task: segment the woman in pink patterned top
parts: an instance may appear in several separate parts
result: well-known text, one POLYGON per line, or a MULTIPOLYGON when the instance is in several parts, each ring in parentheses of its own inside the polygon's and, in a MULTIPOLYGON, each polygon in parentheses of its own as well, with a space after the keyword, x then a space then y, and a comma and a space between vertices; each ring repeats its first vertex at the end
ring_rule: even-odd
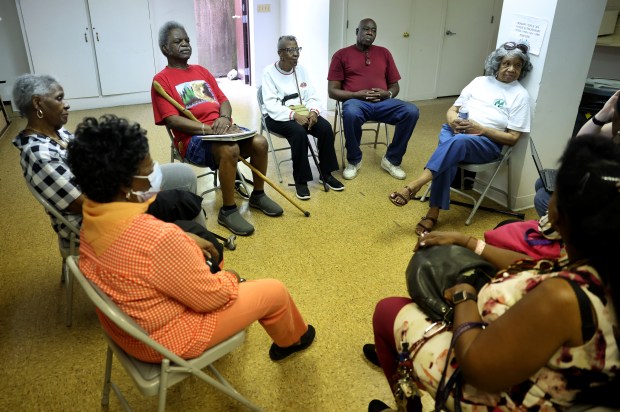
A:
MULTIPOLYGON (((100 119, 87 118, 78 126, 74 140, 68 146, 68 162, 79 186, 87 198, 84 203, 79 265, 84 274, 112 299, 118 307, 130 316, 158 342, 183 358, 194 358, 258 320, 273 340, 269 354, 272 360, 280 360, 311 345, 315 335, 314 328, 305 322, 286 287, 275 279, 265 279, 240 283, 240 276, 230 269, 212 273, 205 260, 217 253, 210 242, 188 237, 179 227, 164 222, 144 213, 156 194, 159 166, 150 157, 146 132, 137 125, 108 114, 100 119)), ((162 360, 160 355, 120 330, 100 313, 102 326, 115 342, 131 355, 143 361, 156 362, 162 360)))
MULTIPOLYGON (((439 333, 426 340, 422 338, 431 321, 411 299, 395 297, 382 300, 377 305, 373 320, 375 345, 366 345, 364 351, 368 359, 379 363, 398 398, 404 385, 416 386, 428 392, 437 400, 447 399, 447 408, 455 408, 457 399, 463 411, 559 411, 575 403, 604 404, 615 401, 614 409, 618 407, 617 389, 619 381, 620 355, 616 305, 620 305, 620 287, 615 256, 620 246, 620 148, 604 137, 586 136, 571 141, 565 150, 557 177, 557 187, 549 206, 549 220, 565 240, 567 260, 516 261, 479 290, 465 282, 443 291, 445 300, 452 304, 454 312, 453 332, 439 333), (411 377, 397 382, 402 376, 397 371, 398 357, 403 351, 403 341, 413 348, 420 346, 411 360, 411 377), (461 397, 454 391, 444 391, 440 383, 445 366, 445 382, 460 370, 461 397)), ((473 238, 466 238, 462 245, 492 261, 499 261, 497 249, 473 238)), ((420 410, 420 399, 413 395, 400 397, 405 410, 420 410)), ((421 247, 430 247, 447 237, 422 236, 421 247)), ((378 400, 372 400, 369 411, 387 410, 389 406, 378 400)))

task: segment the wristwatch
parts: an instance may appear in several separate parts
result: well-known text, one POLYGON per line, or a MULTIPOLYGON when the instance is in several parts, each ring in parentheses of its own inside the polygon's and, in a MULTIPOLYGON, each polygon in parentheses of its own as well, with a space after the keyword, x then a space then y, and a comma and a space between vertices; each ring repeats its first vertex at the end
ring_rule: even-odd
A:
POLYGON ((477 297, 475 294, 468 292, 464 290, 459 290, 453 294, 452 301, 454 306, 467 300, 470 300, 477 301, 477 297))

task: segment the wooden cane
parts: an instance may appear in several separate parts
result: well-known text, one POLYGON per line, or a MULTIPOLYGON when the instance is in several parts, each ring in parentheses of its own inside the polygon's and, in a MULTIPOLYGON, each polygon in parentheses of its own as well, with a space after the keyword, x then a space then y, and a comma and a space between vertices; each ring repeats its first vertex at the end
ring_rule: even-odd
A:
MULTIPOLYGON (((303 213, 306 217, 310 217, 310 212, 301 207, 286 193, 257 169, 243 158, 239 156, 239 160, 253 171, 256 175, 267 183, 286 199, 303 213)), ((185 108, 168 94, 157 81, 153 81, 153 87, 155 91, 169 102, 189 119, 199 122, 199 120, 190 111, 185 108)))

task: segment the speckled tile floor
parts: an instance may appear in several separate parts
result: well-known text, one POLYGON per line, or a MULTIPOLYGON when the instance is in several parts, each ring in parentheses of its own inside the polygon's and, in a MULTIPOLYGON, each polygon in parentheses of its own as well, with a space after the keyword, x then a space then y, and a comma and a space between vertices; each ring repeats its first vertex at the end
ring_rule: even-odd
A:
MULTIPOLYGON (((226 253, 226 264, 248 278, 272 277, 282 280, 289 288, 307 321, 316 327, 317 339, 310 349, 280 363, 270 361, 267 352, 271 342, 258 324, 251 326, 244 345, 215 364, 241 393, 266 411, 365 411, 370 400, 377 398, 393 404, 388 386, 380 370, 365 362, 361 350, 362 344, 372 341, 371 319, 375 303, 383 297, 406 294, 404 272, 416 240, 414 225, 425 212, 427 205, 415 201, 402 208, 394 207, 387 199, 388 193, 403 185, 381 169, 380 162, 386 147, 365 147, 363 165, 358 178, 345 182, 346 190, 339 193, 322 191, 316 180, 310 184, 312 199, 299 204, 312 213, 309 219, 269 187, 268 191, 285 209, 283 217, 273 218, 248 210, 247 202, 237 199, 244 215, 257 227, 254 236, 237 239, 237 250, 226 253)), ((56 237, 42 208, 28 192, 22 180, 17 150, 11 144, 12 138, 25 124, 23 119, 15 119, 0 141, 0 202, 2 206, 0 264, 0 380, 4 383, 0 391, 0 411, 99 411, 104 367, 105 345, 94 311, 81 290, 75 289, 73 327, 64 327, 64 288, 59 281, 61 260, 57 250, 56 237)), ((435 146, 438 129, 452 100, 443 99, 436 101, 419 102, 421 116, 402 166, 411 178, 419 171, 435 146)), ((242 406, 193 377, 169 390, 167 406, 170 411, 226 411, 245 410, 242 406)), ((153 125, 150 104, 72 112, 68 126, 71 131, 83 117, 114 113, 139 122, 147 129, 153 157, 161 162, 169 162, 169 141, 164 129, 153 125)), ((439 219, 442 230, 459 230, 477 237, 506 217, 499 214, 479 211, 471 226, 463 226, 469 209, 456 206, 439 219)), ((240 124, 256 127, 259 120, 254 88, 227 83, 223 88, 231 100, 236 120, 240 124)), ((136 411, 155 410, 157 399, 142 397, 116 363, 113 376, 136 411)), ((217 212, 222 201, 218 193, 206 195, 204 203, 210 230, 228 236, 228 232, 217 224, 217 212)), ((293 195, 290 163, 284 163, 284 188, 293 195)), ((119 401, 111 395, 109 411, 122 410, 119 401)), ((267 175, 275 181, 276 172, 271 165, 267 175)), ((532 219, 535 212, 531 208, 526 215, 532 219)))

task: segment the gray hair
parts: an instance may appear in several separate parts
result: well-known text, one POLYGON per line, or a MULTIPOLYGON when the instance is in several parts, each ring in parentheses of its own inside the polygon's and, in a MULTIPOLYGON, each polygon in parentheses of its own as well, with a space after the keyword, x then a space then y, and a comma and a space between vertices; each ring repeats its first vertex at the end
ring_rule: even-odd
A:
POLYGON ((506 50, 502 45, 494 51, 486 58, 484 67, 486 76, 495 76, 499 70, 500 65, 504 57, 518 57, 523 61, 523 66, 518 80, 524 79, 533 67, 530 61, 528 53, 524 53, 520 49, 516 48, 512 50, 506 50))
POLYGON ((58 81, 53 77, 49 75, 41 75, 25 74, 18 77, 15 82, 13 88, 13 101, 19 110, 22 116, 26 116, 28 112, 33 109, 32 100, 35 95, 42 96, 50 93, 53 85, 59 85, 58 81))
POLYGON ((282 35, 284 36, 280 36, 278 40, 278 50, 280 50, 284 48, 284 43, 288 42, 289 41, 293 41, 297 42, 297 40, 295 36, 289 35, 282 35))
POLYGON ((176 29, 180 29, 186 31, 183 25, 175 21, 167 21, 160 29, 158 38, 160 50, 163 52, 163 46, 167 44, 169 34, 172 30, 176 29))

